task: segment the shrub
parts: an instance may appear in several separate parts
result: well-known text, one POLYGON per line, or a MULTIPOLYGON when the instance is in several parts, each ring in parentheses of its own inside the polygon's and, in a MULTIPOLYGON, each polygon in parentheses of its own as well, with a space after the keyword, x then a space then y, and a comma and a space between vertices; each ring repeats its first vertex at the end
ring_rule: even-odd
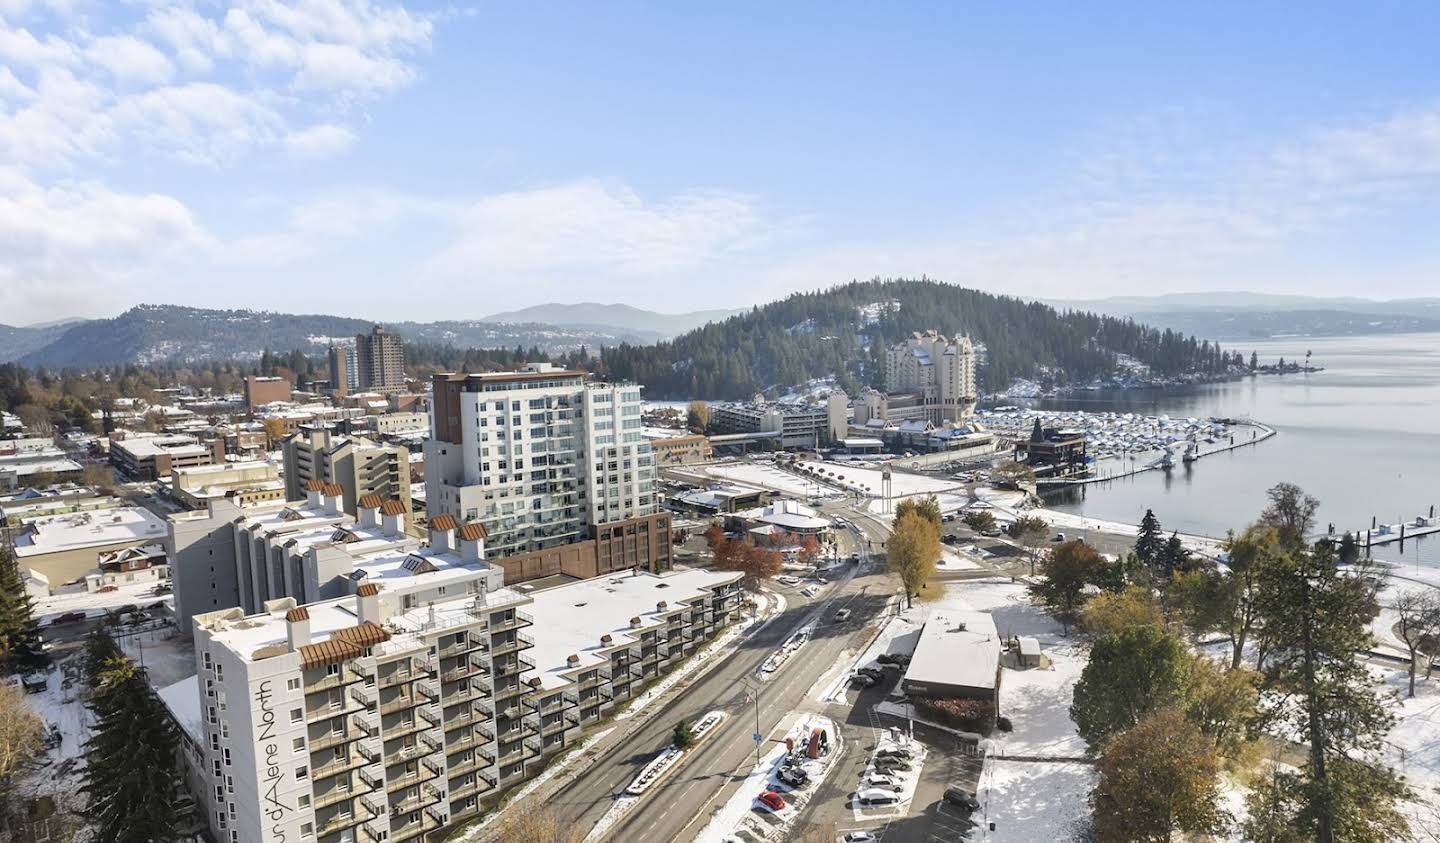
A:
POLYGON ((915 701, 918 708, 932 718, 952 727, 988 735, 996 724, 995 707, 990 701, 964 698, 942 698, 940 699, 919 699, 915 701))
POLYGON ((1009 733, 1014 729, 1011 721, 1008 717, 1002 716, 996 717, 996 728, 1003 732, 1009 733))

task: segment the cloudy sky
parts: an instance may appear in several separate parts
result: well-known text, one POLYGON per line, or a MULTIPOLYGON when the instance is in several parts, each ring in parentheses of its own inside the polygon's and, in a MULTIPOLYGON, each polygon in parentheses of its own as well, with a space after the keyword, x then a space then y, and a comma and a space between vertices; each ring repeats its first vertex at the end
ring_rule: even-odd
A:
POLYGON ((921 274, 1001 292, 1071 298, 1173 291, 1234 290, 1390 297, 1436 295, 1440 280, 1440 4, 1152 4, 1030 7, 1022 16, 995 4, 398 3, 385 0, 194 0, 0 0, 0 323, 114 314, 140 301, 425 319, 470 317, 546 301, 620 301, 667 311, 750 304, 859 277, 921 274))

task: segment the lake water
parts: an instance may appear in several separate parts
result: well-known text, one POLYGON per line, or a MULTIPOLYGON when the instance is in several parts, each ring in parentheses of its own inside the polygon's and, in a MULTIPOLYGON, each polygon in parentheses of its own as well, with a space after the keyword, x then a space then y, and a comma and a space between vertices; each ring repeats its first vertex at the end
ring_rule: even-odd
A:
MULTIPOLYGON (((1264 491, 1281 480, 1295 483, 1320 500, 1318 526, 1334 523, 1339 530, 1365 528, 1376 515, 1383 524, 1409 520, 1440 505, 1440 333, 1356 337, 1281 339, 1225 344, 1248 355, 1253 347, 1263 363, 1300 360, 1312 350, 1312 364, 1326 369, 1320 373, 1259 376, 1231 382, 1162 390, 1132 390, 1084 393, 1072 397, 1019 402, 1044 409, 1130 412, 1177 417, 1249 417, 1276 428, 1278 435, 1260 445, 1205 457, 1192 465, 1057 493, 1051 506, 1096 518, 1134 523, 1151 507, 1167 528, 1215 536, 1253 521, 1265 504, 1264 491)), ((1415 563, 1440 561, 1440 533, 1429 537, 1376 549, 1376 557, 1415 563)))

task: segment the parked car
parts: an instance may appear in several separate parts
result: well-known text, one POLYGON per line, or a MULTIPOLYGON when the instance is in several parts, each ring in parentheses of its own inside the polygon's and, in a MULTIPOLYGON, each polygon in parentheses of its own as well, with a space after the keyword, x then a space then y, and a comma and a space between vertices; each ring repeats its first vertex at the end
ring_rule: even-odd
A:
POLYGON ((877 656, 877 661, 883 664, 893 664, 903 666, 908 665, 911 659, 909 655, 898 653, 885 653, 877 656))
POLYGON ((787 575, 783 575, 776 578, 780 583, 788 585, 795 585, 800 582, 799 578, 787 575))
POLYGON ((783 809, 786 805, 785 801, 782 795, 774 791, 764 791, 759 796, 759 801, 768 808, 773 811, 778 811, 783 809))
POLYGON ((79 622, 85 620, 87 616, 85 612, 75 611, 67 612, 57 616, 51 623, 51 625, 65 624, 79 622))
POLYGON ((890 789, 898 792, 902 787, 899 781, 892 777, 883 773, 872 773, 866 777, 865 783, 867 787, 872 788, 890 789))
POLYGON ((892 748, 885 748, 878 750, 875 754, 875 758, 897 758, 907 760, 913 759, 913 753, 909 750, 903 747, 894 747, 892 748))
POLYGON ((851 614, 851 610, 842 608, 835 612, 833 619, 836 622, 842 622, 848 619, 851 614))
POLYGON ((843 843, 875 843, 879 839, 871 833, 863 831, 854 831, 846 834, 840 838, 843 843))
POLYGON ((899 796, 893 791, 881 789, 863 789, 856 794, 856 799, 860 804, 868 806, 873 805, 892 805, 899 802, 899 796))
POLYGON ((788 767, 782 769, 778 775, 779 780, 785 784, 794 787, 801 787, 808 783, 809 777, 807 773, 802 769, 798 767, 788 767))
POLYGON ((1003 534, 998 527, 991 527, 981 532, 982 536, 994 538, 999 537, 1003 534))
POLYGON ((888 774, 898 771, 909 771, 913 769, 912 765, 908 760, 891 757, 879 758, 875 760, 874 766, 877 771, 888 774))
POLYGON ((943 795, 944 801, 968 811, 973 811, 979 808, 978 801, 973 794, 961 787, 952 786, 946 789, 943 795))
POLYGON ((818 588, 812 585, 804 588, 801 592, 802 595, 808 597, 814 597, 818 592, 818 588))
POLYGON ((1055 542, 1062 542, 1066 541, 1066 537, 1064 532, 1057 532, 1052 540, 1055 542))
POLYGON ((878 679, 867 674, 856 672, 851 678, 851 684, 856 687, 865 688, 873 687, 878 683, 878 679))

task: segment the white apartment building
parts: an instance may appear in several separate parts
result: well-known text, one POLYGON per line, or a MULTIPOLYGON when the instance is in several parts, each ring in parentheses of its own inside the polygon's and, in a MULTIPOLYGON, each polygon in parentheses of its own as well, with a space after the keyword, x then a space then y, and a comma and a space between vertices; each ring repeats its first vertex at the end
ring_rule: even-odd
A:
POLYGON ((830 440, 831 430, 829 403, 822 404, 767 402, 759 396, 749 402, 718 402, 710 404, 710 430, 716 434, 756 434, 767 433, 784 448, 817 448, 830 440))
POLYGON ((738 572, 688 571, 665 576, 637 573, 604 577, 523 595, 497 581, 498 570, 451 548, 484 539, 476 524, 454 529, 443 519, 426 549, 377 555, 357 568, 360 583, 352 595, 300 605, 292 596, 268 601, 258 614, 235 609, 200 614, 193 619, 204 752, 190 778, 205 782, 204 800, 216 839, 233 843, 376 841, 403 843, 479 815, 483 803, 539 771, 548 757, 573 743, 581 731, 702 643, 733 617, 738 600, 738 572))
POLYGON ((669 564, 668 520, 657 512, 654 490, 654 458, 641 424, 641 389, 638 385, 590 382, 585 374, 538 363, 517 372, 435 375, 431 415, 431 438, 425 444, 427 510, 431 518, 445 513, 463 522, 483 523, 493 552, 512 558, 615 534, 615 527, 630 538, 622 561, 655 569, 669 564), (635 534, 649 533, 643 552, 631 553, 635 534), (663 527, 664 541, 656 537, 663 527))
POLYGON ((968 337, 960 336, 950 338, 933 330, 915 334, 886 350, 886 389, 890 394, 914 393, 918 403, 926 408, 928 421, 938 425, 948 422, 962 423, 972 414, 977 395, 975 347, 968 337))

